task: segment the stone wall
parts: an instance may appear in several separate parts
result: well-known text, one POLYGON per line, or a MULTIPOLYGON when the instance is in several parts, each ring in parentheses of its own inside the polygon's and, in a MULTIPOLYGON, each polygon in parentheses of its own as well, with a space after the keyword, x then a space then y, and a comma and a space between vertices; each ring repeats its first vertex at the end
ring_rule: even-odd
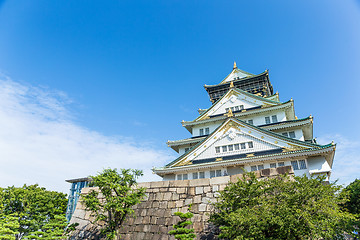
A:
MULTIPOLYGON (((215 201, 219 190, 223 190, 229 182, 236 182, 242 174, 229 176, 206 179, 149 182, 139 183, 139 186, 146 188, 146 197, 142 202, 134 207, 136 218, 129 218, 121 229, 121 239, 134 240, 158 240, 162 239, 171 240, 175 238, 168 236, 168 231, 173 229, 172 225, 178 222, 179 217, 173 215, 175 211, 187 212, 189 204, 192 204, 192 211, 195 216, 191 219, 198 239, 215 239, 214 234, 217 230, 208 223, 209 215, 213 209, 211 203, 215 201)), ((91 224, 91 218, 90 214, 79 201, 70 223, 79 223, 77 230, 71 239, 99 239, 97 228, 91 224)), ((259 178, 266 177, 270 177, 286 173, 293 173, 291 166, 286 166, 273 169, 266 169, 255 172, 259 178)), ((82 194, 88 193, 92 188, 83 188, 82 194)))

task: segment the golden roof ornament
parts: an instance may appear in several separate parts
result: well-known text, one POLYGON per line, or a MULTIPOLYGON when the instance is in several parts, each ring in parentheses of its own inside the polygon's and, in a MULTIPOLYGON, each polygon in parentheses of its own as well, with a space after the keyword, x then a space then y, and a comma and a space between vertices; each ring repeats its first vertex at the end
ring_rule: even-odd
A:
POLYGON ((236 61, 234 61, 233 69, 236 69, 237 68, 236 61))
POLYGON ((223 114, 228 117, 234 117, 234 115, 230 107, 228 111, 226 114, 223 114))
POLYGON ((234 85, 232 80, 230 83, 230 88, 234 88, 234 85))

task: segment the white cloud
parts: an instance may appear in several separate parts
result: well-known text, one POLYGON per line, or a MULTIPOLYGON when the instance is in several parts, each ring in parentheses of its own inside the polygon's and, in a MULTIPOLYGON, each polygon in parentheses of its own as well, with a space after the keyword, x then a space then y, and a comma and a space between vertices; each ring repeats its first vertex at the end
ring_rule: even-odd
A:
POLYGON ((69 184, 63 180, 91 175, 107 167, 118 168, 135 168, 144 170, 144 176, 140 181, 161 180, 151 173, 152 166, 162 166, 172 158, 169 152, 151 147, 145 143, 141 144, 130 138, 105 136, 98 132, 87 129, 73 122, 72 115, 67 109, 70 102, 65 93, 44 88, 22 85, 6 77, 0 77, 0 186, 5 187, 11 185, 20 186, 24 184, 38 184, 52 190, 68 192, 69 184))
POLYGON ((357 139, 350 139, 340 134, 336 134, 329 136, 331 135, 324 136, 318 139, 319 144, 328 144, 333 140, 337 144, 331 178, 331 181, 334 181, 338 179, 338 183, 346 186, 357 178, 360 179, 360 141, 357 139))

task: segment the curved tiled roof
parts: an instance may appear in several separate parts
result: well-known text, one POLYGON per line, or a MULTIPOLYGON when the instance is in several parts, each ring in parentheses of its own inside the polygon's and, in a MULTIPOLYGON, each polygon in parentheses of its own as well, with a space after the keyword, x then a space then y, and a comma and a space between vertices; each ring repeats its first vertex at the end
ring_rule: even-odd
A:
MULTIPOLYGON (((184 157, 188 155, 201 144, 208 139, 214 134, 216 133, 219 128, 226 124, 231 120, 239 122, 244 125, 248 127, 253 128, 259 131, 274 137, 282 139, 287 142, 291 142, 300 145, 306 146, 314 150, 332 146, 332 144, 323 145, 301 141, 296 139, 290 138, 284 136, 270 131, 257 126, 251 125, 241 120, 234 118, 228 118, 230 119, 226 121, 217 128, 209 135, 205 138, 203 139, 194 146, 187 152, 177 158, 173 161, 166 165, 165 167, 168 167, 172 165, 184 157)), ((298 152, 296 151, 289 151, 292 152, 298 152)), ((303 149, 306 150, 308 149, 303 149)))

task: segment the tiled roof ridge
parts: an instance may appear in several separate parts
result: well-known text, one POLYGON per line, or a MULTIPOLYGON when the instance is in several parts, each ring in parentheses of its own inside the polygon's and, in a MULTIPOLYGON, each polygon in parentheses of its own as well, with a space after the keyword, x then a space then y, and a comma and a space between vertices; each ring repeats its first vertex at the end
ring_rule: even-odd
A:
MULTIPOLYGON (((182 121, 185 122, 190 123, 195 122, 199 122, 205 120, 206 120, 208 119, 196 120, 200 118, 209 111, 210 111, 215 104, 215 102, 208 110, 204 112, 194 120, 192 121, 182 121)), ((290 99, 291 100, 289 100, 285 102, 277 102, 277 105, 272 105, 274 106, 267 107, 267 109, 274 107, 282 106, 287 104, 288 103, 294 101, 290 99)), ((241 112, 246 112, 258 109, 263 109, 265 108, 258 107, 254 107, 254 108, 249 110, 245 109, 247 111, 242 110, 241 112)), ((222 99, 221 97, 216 103, 220 100, 222 99)), ((224 94, 223 98, 224 96, 225 96, 224 94)), ((221 115, 220 113, 219 115, 221 115)))
POLYGON ((301 145, 306 145, 306 146, 319 149, 325 147, 323 146, 333 145, 333 143, 332 143, 325 145, 316 144, 298 140, 296 139, 289 138, 262 128, 249 124, 241 120, 232 117, 230 118, 229 118, 222 124, 218 127, 210 134, 205 138, 189 149, 189 151, 183 154, 165 166, 166 167, 172 165, 185 156, 189 154, 202 143, 211 137, 212 137, 213 134, 217 132, 217 130, 229 122, 230 120, 237 121, 251 128, 254 128, 259 131, 272 136, 278 138, 301 145))
MULTIPOLYGON (((235 80, 234 83, 239 81, 251 79, 268 73, 268 72, 266 69, 264 72, 257 74, 252 74, 239 69, 242 73, 250 75, 249 77, 245 77, 240 79, 235 80)), ((211 85, 206 85, 205 83, 204 87, 215 87, 221 85, 227 84, 230 82, 224 82, 224 80, 226 80, 233 71, 229 73, 219 84, 211 85)))

